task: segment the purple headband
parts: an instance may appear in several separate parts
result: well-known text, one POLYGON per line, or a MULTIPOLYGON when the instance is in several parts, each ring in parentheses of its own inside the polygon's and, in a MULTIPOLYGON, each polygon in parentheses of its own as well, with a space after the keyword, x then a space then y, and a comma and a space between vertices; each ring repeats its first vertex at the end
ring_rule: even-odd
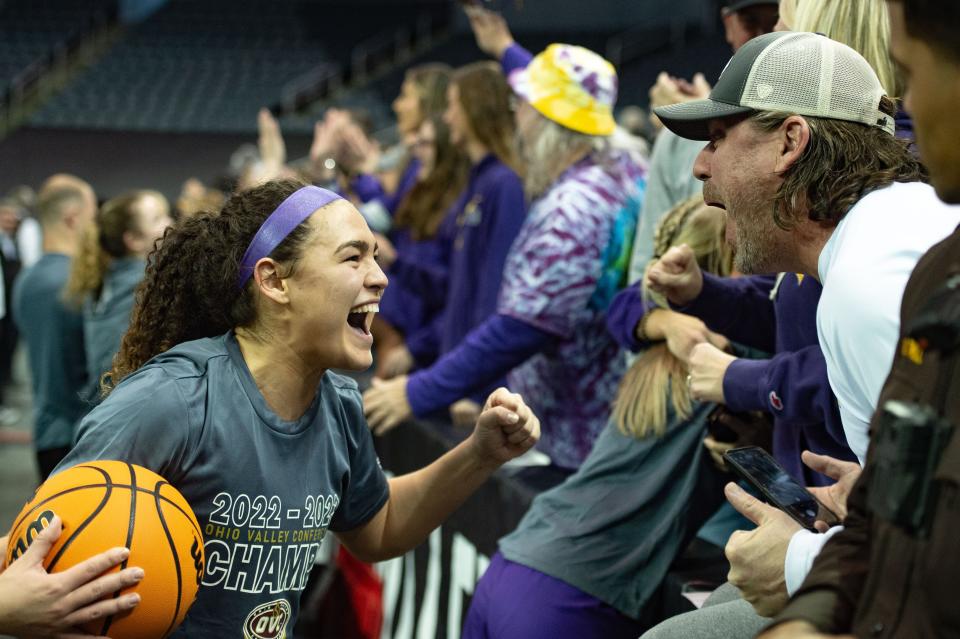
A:
POLYGON ((252 276, 255 264, 262 258, 267 256, 299 225, 318 209, 332 202, 343 198, 334 192, 315 186, 307 186, 298 190, 285 199, 270 215, 260 227, 243 255, 240 265, 236 286, 238 290, 243 288, 246 283, 252 276))

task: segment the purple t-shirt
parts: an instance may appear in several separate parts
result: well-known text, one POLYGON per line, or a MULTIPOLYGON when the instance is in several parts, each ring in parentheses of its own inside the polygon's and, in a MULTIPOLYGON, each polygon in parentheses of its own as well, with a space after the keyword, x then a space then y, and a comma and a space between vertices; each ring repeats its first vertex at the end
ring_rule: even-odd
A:
POLYGON ((508 376, 510 389, 523 395, 537 413, 543 429, 539 447, 558 465, 574 469, 583 461, 610 416, 610 405, 624 370, 624 360, 617 345, 605 329, 605 312, 614 294, 623 286, 640 202, 643 171, 625 155, 614 153, 590 156, 570 167, 543 196, 534 202, 507 259, 497 311, 555 336, 553 345, 515 368, 508 376))

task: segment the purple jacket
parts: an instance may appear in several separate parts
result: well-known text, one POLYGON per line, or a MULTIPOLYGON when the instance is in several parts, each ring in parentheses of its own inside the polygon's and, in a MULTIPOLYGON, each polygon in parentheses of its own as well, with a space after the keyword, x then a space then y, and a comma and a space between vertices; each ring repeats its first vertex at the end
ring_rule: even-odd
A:
POLYGON ((416 183, 420 168, 419 160, 410 159, 400 178, 396 189, 393 193, 387 194, 379 180, 375 176, 367 174, 361 174, 353 178, 350 185, 363 204, 375 200, 379 200, 389 214, 393 217, 401 201, 416 183))
POLYGON ((428 366, 439 354, 438 328, 443 309, 443 298, 435 295, 421 295, 419 291, 438 286, 445 290, 446 282, 448 253, 444 245, 445 240, 439 233, 430 239, 414 240, 408 228, 395 229, 391 236, 398 257, 387 272, 389 284, 380 302, 380 313, 386 321, 403 333, 406 345, 413 356, 418 367, 428 366))
MULTIPOLYGON (((728 369, 722 386, 729 408, 738 411, 765 410, 774 416, 774 455, 790 474, 809 485, 829 485, 834 481, 810 470, 800 460, 801 450, 808 450, 846 460, 857 461, 846 443, 836 402, 828 382, 825 361, 817 340, 816 309, 822 287, 814 278, 787 274, 778 279, 768 275, 733 278, 720 278, 704 273, 704 287, 697 299, 687 306, 675 309, 702 319, 710 329, 744 345, 776 354, 770 360, 737 359, 728 369)), ((608 316, 608 329, 622 346, 635 351, 643 347, 635 337, 635 325, 652 304, 642 301, 638 283, 620 293, 611 306, 608 316)))
POLYGON ((466 187, 451 206, 433 239, 415 243, 405 232, 396 234, 398 257, 388 273, 392 283, 384 294, 386 319, 399 328, 404 326, 408 347, 420 366, 455 348, 471 330, 494 313, 506 255, 527 213, 521 180, 515 173, 491 154, 471 168, 466 187), (388 301, 389 290, 395 286, 401 292, 388 301))

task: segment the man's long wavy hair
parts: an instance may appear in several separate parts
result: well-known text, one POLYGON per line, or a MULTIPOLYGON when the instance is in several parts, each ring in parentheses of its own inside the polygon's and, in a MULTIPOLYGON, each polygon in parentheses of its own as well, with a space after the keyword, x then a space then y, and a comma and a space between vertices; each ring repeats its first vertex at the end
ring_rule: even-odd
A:
MULTIPOLYGON (((252 277, 241 290, 235 286, 243 254, 257 231, 270 214, 288 197, 305 184, 295 180, 278 180, 231 196, 219 213, 204 212, 186 220, 181 226, 168 229, 158 247, 148 256, 145 277, 138 290, 129 328, 113 361, 112 369, 101 378, 102 395, 108 394, 113 387, 153 357, 183 342, 220 335, 236 327, 252 326, 256 320, 256 285, 252 277)), ((284 277, 291 276, 309 235, 309 227, 305 221, 294 229, 270 255, 285 268, 284 277)))
MULTIPOLYGON (((831 227, 839 223, 854 204, 870 192, 886 187, 895 182, 927 182, 926 168, 908 150, 908 142, 895 137, 879 128, 859 123, 832 119, 803 116, 810 129, 810 140, 800 159, 787 172, 774 201, 773 221, 783 230, 792 230, 804 217, 831 227)), ((791 114, 777 112, 757 112, 749 117, 750 124, 764 132, 775 131, 791 114)), ((881 101, 880 109, 892 117, 896 110, 895 102, 885 97, 881 101)))
MULTIPOLYGON (((677 419, 686 419, 691 415, 693 406, 686 380, 687 367, 671 353, 663 341, 649 346, 635 362, 622 379, 614 405, 613 419, 622 434, 640 439, 651 435, 659 437, 666 432, 668 417, 668 404, 677 419)), ((726 218, 722 210, 705 206, 701 195, 697 194, 677 205, 666 214, 658 226, 655 237, 655 257, 651 264, 672 246, 687 244, 692 250, 702 270, 721 276, 729 275, 732 267, 732 254, 724 239, 726 218)), ((668 307, 666 300, 661 297, 650 295, 663 309, 668 307)))

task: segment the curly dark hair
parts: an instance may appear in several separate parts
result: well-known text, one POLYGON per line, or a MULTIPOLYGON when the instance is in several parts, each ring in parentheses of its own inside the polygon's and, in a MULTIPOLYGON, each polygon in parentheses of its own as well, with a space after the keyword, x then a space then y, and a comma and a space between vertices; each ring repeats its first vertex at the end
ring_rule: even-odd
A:
MULTIPOLYGON (((145 277, 138 289, 130 326, 113 361, 113 368, 100 380, 104 396, 118 383, 153 357, 182 342, 222 334, 235 327, 252 325, 256 319, 255 284, 252 278, 241 290, 236 288, 238 269, 245 250, 264 221, 286 198, 306 184, 295 180, 278 180, 232 195, 219 213, 202 213, 185 221, 180 227, 167 229, 161 242, 148 258, 145 277)), ((288 269, 284 277, 291 275, 309 234, 307 223, 301 223, 269 255, 288 269)))
MULTIPOLYGON (((784 181, 775 197, 773 218, 778 227, 790 231, 803 217, 833 226, 840 222, 852 206, 867 194, 896 182, 927 182, 927 170, 909 150, 909 141, 896 138, 880 128, 855 122, 804 116, 811 131, 810 140, 799 161, 786 172, 784 181)), ((754 126, 763 131, 775 131, 790 114, 774 112, 757 112, 749 118, 754 126)), ((893 117, 896 109, 895 103, 884 95, 880 104, 880 110, 893 117)))

